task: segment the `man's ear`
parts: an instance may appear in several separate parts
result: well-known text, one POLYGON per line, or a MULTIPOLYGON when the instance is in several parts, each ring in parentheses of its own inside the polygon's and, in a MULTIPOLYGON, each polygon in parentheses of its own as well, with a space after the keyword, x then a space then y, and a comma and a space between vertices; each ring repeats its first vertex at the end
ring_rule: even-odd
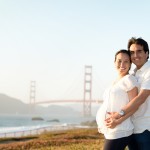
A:
POLYGON ((149 55, 148 50, 146 53, 147 58, 148 60, 149 55))

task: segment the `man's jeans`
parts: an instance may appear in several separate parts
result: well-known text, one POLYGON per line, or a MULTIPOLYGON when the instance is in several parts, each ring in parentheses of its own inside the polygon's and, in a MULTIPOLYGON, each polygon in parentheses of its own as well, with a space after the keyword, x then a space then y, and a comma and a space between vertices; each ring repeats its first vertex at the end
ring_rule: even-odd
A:
POLYGON ((150 131, 146 130, 142 133, 138 134, 134 134, 132 135, 132 139, 129 145, 128 146, 129 150, 150 150, 150 131))

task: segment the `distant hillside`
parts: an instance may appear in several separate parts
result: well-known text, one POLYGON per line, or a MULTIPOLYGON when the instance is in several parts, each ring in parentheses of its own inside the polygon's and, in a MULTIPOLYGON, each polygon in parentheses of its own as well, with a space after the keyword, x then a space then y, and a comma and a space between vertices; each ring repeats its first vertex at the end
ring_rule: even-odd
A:
POLYGON ((8 96, 4 94, 0 94, 0 113, 9 114, 14 114, 18 113, 23 114, 27 113, 28 107, 28 105, 24 103, 19 100, 8 96))
MULTIPOLYGON (((22 101, 8 96, 4 94, 0 94, 0 114, 28 114, 30 113, 29 104, 26 104, 22 102, 22 101)), ((51 105, 47 107, 43 107, 38 105, 35 108, 34 113, 37 114, 44 114, 48 115, 49 114, 54 115, 52 114, 57 115, 75 115, 80 114, 72 108, 68 106, 51 105)))

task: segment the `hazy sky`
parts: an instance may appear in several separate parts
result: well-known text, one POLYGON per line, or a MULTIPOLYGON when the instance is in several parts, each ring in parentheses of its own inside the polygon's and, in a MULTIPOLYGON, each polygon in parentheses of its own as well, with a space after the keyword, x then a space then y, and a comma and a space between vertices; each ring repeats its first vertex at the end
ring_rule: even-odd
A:
POLYGON ((101 98, 103 91, 115 77, 114 62, 114 55, 117 50, 127 47, 127 40, 133 36, 143 38, 150 43, 150 23, 149 19, 150 9, 149 10, 150 4, 149 0, 142 1, 130 0, 123 1, 117 0, 0 0, 0 92, 29 103, 30 80, 36 80, 36 100, 61 99, 83 99, 83 93, 84 65, 93 65, 93 98, 101 98))

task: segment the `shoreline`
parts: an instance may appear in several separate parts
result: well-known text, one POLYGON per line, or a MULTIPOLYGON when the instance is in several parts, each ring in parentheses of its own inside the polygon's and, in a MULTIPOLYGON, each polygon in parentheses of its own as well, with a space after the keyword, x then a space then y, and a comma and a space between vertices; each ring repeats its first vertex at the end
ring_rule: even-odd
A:
POLYGON ((64 124, 60 125, 51 125, 43 127, 33 128, 35 129, 24 130, 18 131, 6 132, 0 133, 0 138, 16 137, 32 136, 42 134, 44 132, 50 132, 55 131, 66 130, 78 128, 91 128, 91 126, 80 125, 76 124, 64 124))

